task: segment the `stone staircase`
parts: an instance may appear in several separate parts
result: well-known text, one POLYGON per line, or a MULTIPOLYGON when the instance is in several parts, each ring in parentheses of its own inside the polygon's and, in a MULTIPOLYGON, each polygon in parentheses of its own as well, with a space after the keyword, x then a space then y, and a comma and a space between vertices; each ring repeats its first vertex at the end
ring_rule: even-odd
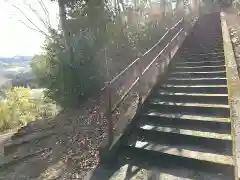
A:
MULTIPOLYGON (((145 102, 139 115, 134 121, 133 125, 130 130, 126 132, 120 140, 120 145, 116 153, 118 157, 117 160, 121 163, 135 166, 138 170, 142 172, 141 179, 168 180, 188 179, 207 180, 234 180, 234 160, 232 150, 232 145, 230 111, 228 103, 228 94, 225 63, 221 28, 220 15, 216 13, 201 17, 194 27, 191 34, 187 37, 182 46, 173 59, 169 67, 166 80, 160 83, 156 84, 150 95, 145 102), (154 172, 154 176, 150 177, 143 172, 154 172)), ((140 179, 133 175, 126 179, 140 179)))
MULTIPOLYGON (((141 110, 115 145, 113 155, 109 162, 105 162, 107 166, 99 167, 100 174, 96 169, 93 177, 86 176, 86 179, 97 180, 164 180, 236 180, 234 172, 235 166, 235 162, 233 152, 234 141, 231 135, 231 127, 229 99, 226 72, 221 25, 219 13, 213 13, 200 18, 197 22, 179 50, 175 55, 170 64, 166 76, 156 84, 147 98, 141 110)), ((30 136, 26 136, 27 129, 22 129, 11 138, 11 142, 4 147, 5 157, 1 157, 0 171, 4 172, 8 168, 11 172, 12 165, 16 166, 28 159, 39 156, 40 160, 45 152, 50 152, 51 148, 41 149, 39 151, 37 144, 32 153, 30 152, 14 157, 20 153, 19 147, 34 142, 38 142, 51 136, 60 136, 53 131, 53 127, 49 125, 49 127, 40 132, 33 132, 30 136)), ((67 131, 71 126, 62 128, 67 131)), ((30 171, 26 165, 28 171, 30 171)))

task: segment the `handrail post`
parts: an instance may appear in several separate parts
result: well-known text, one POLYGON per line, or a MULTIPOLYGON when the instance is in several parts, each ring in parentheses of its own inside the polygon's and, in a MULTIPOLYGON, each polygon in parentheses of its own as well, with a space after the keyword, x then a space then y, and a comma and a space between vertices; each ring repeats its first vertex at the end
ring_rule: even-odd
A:
POLYGON ((182 17, 182 26, 184 32, 185 30, 185 19, 186 18, 182 17))
MULTIPOLYGON (((170 61, 172 57, 171 56, 171 48, 168 54, 169 60, 170 61)), ((171 46, 170 45, 170 47, 171 47, 171 46)))
POLYGON ((142 96, 141 89, 144 87, 141 87, 142 83, 141 84, 142 80, 142 74, 140 73, 139 77, 138 75, 139 79, 139 83, 138 88, 139 86, 138 91, 138 101, 137 108, 136 112, 138 113, 140 110, 141 105, 142 107, 142 96))
POLYGON ((108 142, 107 147, 110 148, 113 141, 113 129, 112 114, 112 90, 111 83, 109 83, 107 87, 107 97, 108 95, 107 99, 108 97, 107 106, 107 115, 108 131, 108 142))
POLYGON ((138 96, 138 102, 136 112, 137 114, 140 110, 141 105, 142 107, 142 88, 144 87, 141 87, 142 83, 142 70, 140 64, 140 62, 138 62, 137 65, 137 78, 139 78, 138 83, 138 92, 137 90, 138 96))

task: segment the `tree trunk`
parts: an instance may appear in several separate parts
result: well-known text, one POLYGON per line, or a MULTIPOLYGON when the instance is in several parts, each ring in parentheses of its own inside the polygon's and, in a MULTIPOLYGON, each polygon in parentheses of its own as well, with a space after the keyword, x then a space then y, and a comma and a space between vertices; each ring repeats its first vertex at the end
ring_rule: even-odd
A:
POLYGON ((119 0, 120 4, 121 3, 124 14, 126 10, 125 8, 125 5, 123 1, 124 0, 119 0))
POLYGON ((117 0, 113 0, 113 4, 115 13, 118 14, 119 13, 118 9, 118 5, 117 0))
POLYGON ((137 8, 137 0, 134 0, 134 10, 138 9, 137 8))
POLYGON ((118 14, 122 13, 121 12, 120 4, 119 0, 116 0, 116 5, 118 10, 118 14))
POLYGON ((152 0, 148 0, 149 5, 152 10, 152 0))
POLYGON ((163 17, 167 16, 166 15, 166 0, 162 0, 162 5, 163 13, 163 17))
POLYGON ((199 5, 199 0, 194 0, 194 10, 197 16, 199 15, 199 10, 200 6, 199 8, 200 3, 199 5))
POLYGON ((66 17, 66 13, 65 4, 60 0, 58 0, 59 12, 60 21, 60 25, 62 30, 63 35, 65 44, 65 48, 68 49, 70 46, 69 42, 70 32, 68 32, 68 29, 66 25, 66 21, 67 21, 66 17))

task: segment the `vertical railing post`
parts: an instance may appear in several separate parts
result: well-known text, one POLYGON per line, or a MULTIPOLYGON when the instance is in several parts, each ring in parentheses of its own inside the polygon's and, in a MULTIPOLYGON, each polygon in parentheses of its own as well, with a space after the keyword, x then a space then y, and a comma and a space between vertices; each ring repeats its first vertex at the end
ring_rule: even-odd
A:
POLYGON ((142 80, 142 76, 140 73, 139 78, 138 93, 138 101, 136 113, 138 113, 139 112, 142 105, 142 86, 141 88, 142 82, 141 84, 142 80))
POLYGON ((113 128, 112 113, 112 90, 111 83, 109 83, 107 87, 107 94, 108 98, 107 105, 107 115, 108 131, 108 143, 107 145, 109 149, 113 141, 113 128))
POLYGON ((183 16, 182 20, 182 24, 183 32, 185 31, 185 18, 183 16))
MULTIPOLYGON (((170 46, 168 55, 169 61, 170 63, 171 59, 171 45, 169 43, 169 48, 170 46)), ((171 43, 171 42, 170 41, 170 43, 171 43)))
POLYGON ((142 72, 141 65, 141 61, 139 60, 136 65, 137 69, 136 67, 137 77, 138 79, 139 77, 138 84, 138 92, 137 90, 138 96, 138 101, 136 113, 137 113, 139 112, 142 105, 142 87, 143 89, 142 84, 142 72))
POLYGON ((183 16, 183 20, 182 25, 184 37, 188 36, 187 35, 188 28, 187 27, 187 22, 183 16))

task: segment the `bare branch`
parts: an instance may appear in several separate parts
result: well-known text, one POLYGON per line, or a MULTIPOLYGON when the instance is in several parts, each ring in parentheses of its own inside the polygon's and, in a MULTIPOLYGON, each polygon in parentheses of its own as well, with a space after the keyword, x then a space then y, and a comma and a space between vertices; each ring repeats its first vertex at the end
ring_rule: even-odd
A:
POLYGON ((50 17, 49 12, 46 7, 46 6, 42 0, 37 0, 39 4, 43 10, 47 19, 48 24, 51 25, 50 17))
POLYGON ((25 0, 24 1, 25 5, 27 5, 30 9, 37 17, 42 23, 45 27, 47 30, 51 28, 51 25, 46 23, 37 10, 32 7, 32 5, 25 0))
POLYGON ((28 28, 35 31, 40 33, 47 37, 48 37, 50 36, 43 31, 39 29, 36 29, 28 25, 28 24, 21 20, 18 21, 20 22, 26 26, 28 28))
MULTIPOLYGON (((27 20, 34 28, 30 28, 30 29, 34 29, 46 36, 47 35, 48 37, 47 33, 42 30, 40 29, 42 28, 40 28, 29 18, 28 17, 24 12, 23 10, 22 10, 17 6, 11 3, 7 0, 4 1, 8 3, 9 3, 9 4, 19 11, 27 20)), ((22 20, 21 23, 22 21, 25 26, 26 24, 26 22, 25 24, 22 20)), ((29 27, 28 24, 27 27, 29 27)))

